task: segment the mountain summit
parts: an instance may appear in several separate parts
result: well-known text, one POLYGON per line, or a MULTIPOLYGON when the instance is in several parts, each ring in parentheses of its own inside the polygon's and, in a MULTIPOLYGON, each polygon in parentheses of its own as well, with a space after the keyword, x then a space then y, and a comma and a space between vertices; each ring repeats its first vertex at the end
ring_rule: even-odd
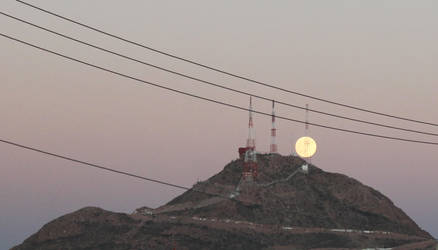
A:
POLYGON ((17 250, 28 249, 304 249, 341 248, 345 249, 370 248, 435 249, 436 244, 431 235, 423 230, 400 209, 381 193, 345 175, 326 172, 312 165, 303 169, 305 162, 297 157, 274 154, 258 155, 258 176, 256 181, 241 181, 243 162, 240 158, 227 164, 222 171, 205 181, 196 183, 193 188, 164 205, 155 209, 144 207, 138 209, 131 215, 110 212, 97 208, 85 208, 73 213, 61 217, 47 224, 38 232, 13 249, 17 250))

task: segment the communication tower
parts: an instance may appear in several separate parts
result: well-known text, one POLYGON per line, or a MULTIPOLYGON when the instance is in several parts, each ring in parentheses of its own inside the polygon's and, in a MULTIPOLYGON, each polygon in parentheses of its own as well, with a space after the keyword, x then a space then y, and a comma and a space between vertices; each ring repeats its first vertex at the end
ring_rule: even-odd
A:
POLYGON ((255 146, 254 129, 253 125, 252 108, 252 97, 250 96, 249 114, 248 132, 248 137, 247 141, 246 146, 248 149, 250 148, 254 150, 255 150, 255 146))
POLYGON ((257 170, 258 166, 257 165, 256 150, 254 134, 254 130, 252 112, 252 98, 250 95, 249 115, 248 132, 248 136, 246 146, 246 148, 239 148, 239 153, 244 159, 244 165, 242 171, 242 175, 244 181, 250 181, 255 180, 258 174, 257 170))
POLYGON ((275 107, 275 102, 276 101, 272 100, 272 116, 271 114, 272 120, 271 137, 270 152, 271 154, 276 153, 278 153, 278 147, 276 143, 276 133, 275 116, 275 112, 274 105, 275 107))

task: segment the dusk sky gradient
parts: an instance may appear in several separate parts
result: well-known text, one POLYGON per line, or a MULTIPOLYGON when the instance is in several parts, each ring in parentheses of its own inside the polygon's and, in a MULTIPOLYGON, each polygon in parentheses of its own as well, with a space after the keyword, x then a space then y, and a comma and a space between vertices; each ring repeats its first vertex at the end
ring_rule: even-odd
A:
MULTIPOLYGON (((100 0, 90 1, 28 0, 31 3, 155 48, 284 88, 356 106, 412 118, 438 123, 438 1, 381 0, 283 1, 128 1, 100 0)), ((198 180, 205 180, 238 156, 237 148, 246 142, 248 113, 147 86, 51 55, 0 37, 0 138, 113 168, 190 187, 198 180)), ((109 210, 129 213, 141 206, 158 207, 183 192, 177 189, 108 173, 0 143, 0 249, 7 249, 21 242, 49 221, 86 206, 96 206, 109 210)), ((427 231, 438 238, 438 146, 393 141, 348 134, 310 126, 310 135, 318 142, 318 151, 311 162, 326 171, 346 174, 383 193, 427 231)), ((309 102, 311 108, 381 123, 438 133, 438 127, 415 124, 358 112, 284 93, 252 84, 167 58, 84 29, 10 0, 2 0, 1 11, 142 60, 231 87, 302 106, 309 102)), ((248 97, 229 92, 165 73, 76 44, 0 15, 1 32, 11 36, 149 81, 241 106, 248 106, 248 97)), ((438 137, 401 132, 341 120, 310 113, 310 121, 343 128, 406 138, 438 142, 438 137)), ((278 142, 280 154, 291 154, 295 140, 304 135, 304 125, 278 120, 278 142)), ((270 118, 255 114, 256 143, 259 151, 269 151, 270 118)), ((305 117, 302 110, 278 106, 277 114, 301 120, 305 117)), ((270 113, 271 102, 254 100, 255 109, 270 113)))

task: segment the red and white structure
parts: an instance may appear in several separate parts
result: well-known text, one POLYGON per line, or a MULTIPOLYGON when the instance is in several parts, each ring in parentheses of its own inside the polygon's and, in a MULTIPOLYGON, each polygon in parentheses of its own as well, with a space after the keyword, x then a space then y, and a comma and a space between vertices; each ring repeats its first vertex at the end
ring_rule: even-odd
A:
POLYGON ((248 138, 247 140, 246 147, 255 150, 255 144, 254 131, 252 113, 252 97, 250 96, 249 114, 248 134, 248 138))
POLYGON ((249 114, 248 133, 248 137, 246 143, 246 147, 242 148, 239 148, 239 155, 244 161, 242 172, 242 176, 243 180, 248 181, 252 181, 256 178, 258 174, 257 169, 258 168, 257 163, 256 154, 257 156, 256 149, 254 127, 252 113, 252 97, 250 97, 249 114))
POLYGON ((276 143, 276 133, 275 116, 275 102, 273 99, 272 104, 272 116, 271 114, 272 120, 271 137, 270 151, 269 151, 271 154, 276 153, 278 153, 278 147, 276 143))

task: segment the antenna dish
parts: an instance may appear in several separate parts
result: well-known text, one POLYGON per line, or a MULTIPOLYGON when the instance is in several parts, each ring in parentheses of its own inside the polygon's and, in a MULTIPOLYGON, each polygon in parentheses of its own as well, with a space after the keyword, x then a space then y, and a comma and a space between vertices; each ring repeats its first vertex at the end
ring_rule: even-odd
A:
POLYGON ((317 145, 315 141, 315 140, 310 137, 305 136, 298 139, 295 146, 296 153, 301 157, 303 158, 307 158, 311 157, 316 153, 317 145))

